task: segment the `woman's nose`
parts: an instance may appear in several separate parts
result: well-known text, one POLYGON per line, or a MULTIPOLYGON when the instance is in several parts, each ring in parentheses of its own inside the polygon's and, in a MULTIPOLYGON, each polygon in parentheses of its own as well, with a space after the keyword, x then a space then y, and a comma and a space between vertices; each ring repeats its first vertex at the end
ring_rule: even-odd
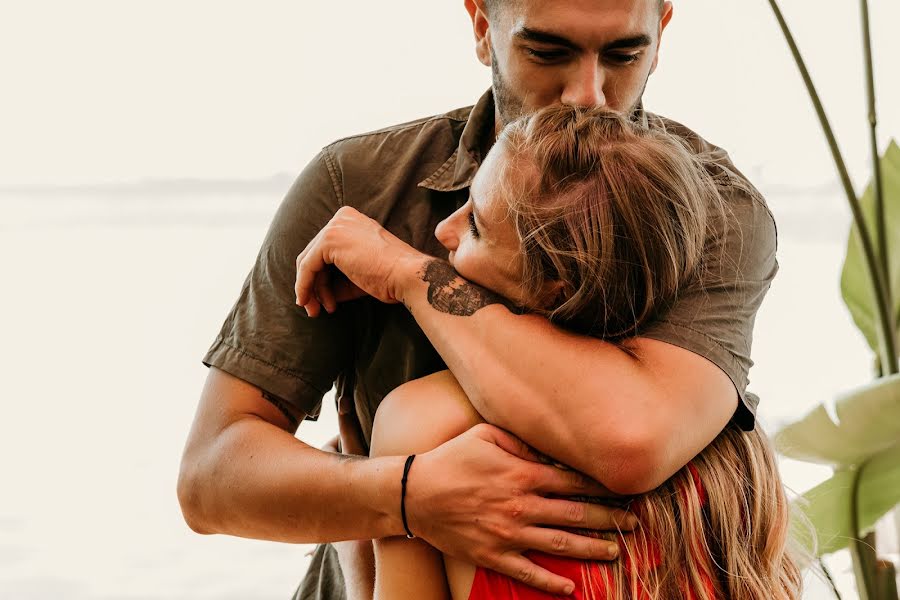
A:
POLYGON ((459 244, 459 233, 457 225, 458 218, 462 209, 459 209, 443 220, 436 226, 435 235, 442 245, 449 251, 455 251, 459 244))

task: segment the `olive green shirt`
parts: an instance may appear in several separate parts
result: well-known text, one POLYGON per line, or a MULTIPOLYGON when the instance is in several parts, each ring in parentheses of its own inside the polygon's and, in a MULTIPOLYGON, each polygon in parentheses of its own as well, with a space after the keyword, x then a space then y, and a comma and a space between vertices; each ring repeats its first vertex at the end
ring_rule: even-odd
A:
MULTIPOLYGON (((294 303, 295 258, 341 206, 350 206, 375 219, 399 238, 427 254, 446 260, 448 253, 433 235, 437 224, 467 201, 469 185, 494 134, 494 102, 489 90, 476 105, 338 141, 324 148, 297 178, 277 212, 238 299, 203 361, 263 389, 294 422, 318 416, 323 396, 336 384, 340 406, 354 409, 367 442, 376 410, 384 395, 405 382, 446 367, 403 304, 386 305, 368 297, 343 304, 334 314, 310 318, 294 303)), ((776 257, 776 228, 771 212, 750 184, 723 187, 729 211, 725 233, 709 247, 711 276, 705 285, 682 295, 662 319, 647 326, 639 335, 683 347, 710 360, 730 377, 741 399, 733 420, 744 429, 752 429, 758 398, 747 391, 753 323, 759 307, 778 268, 776 257)), ((725 153, 680 124, 642 111, 638 116, 649 127, 664 128, 682 138, 694 151, 713 154, 735 177, 742 178, 725 153)), ((317 579, 299 598, 330 598, 330 593, 308 591, 324 584, 317 579)), ((324 569, 322 549, 312 570, 324 569)))
MULTIPOLYGON (((399 238, 431 256, 447 259, 447 251, 434 236, 435 226, 467 200, 468 189, 494 127, 493 97, 488 91, 475 106, 337 141, 322 150, 298 177, 275 216, 256 261, 237 300, 203 362, 238 377, 283 400, 280 408, 295 420, 317 417, 323 396, 336 384, 340 397, 353 402, 367 441, 377 405, 386 394, 406 381, 446 368, 408 311, 401 305, 384 305, 368 297, 344 304, 333 314, 311 319, 294 303, 295 258, 341 206, 351 206, 372 217, 399 238)), ((683 347, 712 361, 730 377, 741 399, 734 419, 744 429, 752 428, 758 398, 747 391, 753 325, 758 308, 778 268, 775 256, 776 230, 772 215, 759 193, 725 189, 731 216, 723 246, 715 248, 710 285, 682 296, 662 319, 644 328, 639 335, 683 347)), ((644 112, 641 117, 650 127, 667 128, 699 152, 721 153, 723 162, 737 173, 724 153, 681 125, 644 112)))

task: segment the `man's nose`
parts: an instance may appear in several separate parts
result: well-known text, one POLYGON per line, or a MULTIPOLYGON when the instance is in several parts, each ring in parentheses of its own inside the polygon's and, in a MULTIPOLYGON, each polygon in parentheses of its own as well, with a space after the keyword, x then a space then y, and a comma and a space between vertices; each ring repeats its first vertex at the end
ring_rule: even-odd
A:
POLYGON ((562 104, 589 108, 604 106, 607 102, 603 91, 605 75, 598 61, 594 58, 586 57, 579 61, 566 84, 561 97, 562 104))

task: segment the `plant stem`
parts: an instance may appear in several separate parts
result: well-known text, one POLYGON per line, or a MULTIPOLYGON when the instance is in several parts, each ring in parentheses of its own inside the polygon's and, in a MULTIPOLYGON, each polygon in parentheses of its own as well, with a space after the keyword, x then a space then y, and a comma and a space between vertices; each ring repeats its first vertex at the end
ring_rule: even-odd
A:
POLYGON ((856 563, 855 568, 858 581, 858 586, 861 599, 866 600, 878 600, 874 586, 874 536, 869 540, 861 539, 861 535, 859 520, 859 489, 861 482, 861 474, 869 461, 865 461, 855 468, 850 498, 851 526, 854 536, 851 546, 851 550, 856 563))
POLYGON ((884 194, 883 181, 877 139, 877 118, 873 60, 872 54, 868 0, 861 0, 860 6, 865 58, 867 91, 868 117, 873 168, 873 181, 875 228, 882 274, 887 285, 885 289, 888 307, 893 307, 892 291, 891 286, 885 217, 884 194))
POLYGON ((842 600, 842 597, 837 587, 830 571, 825 563, 823 558, 819 556, 818 562, 820 567, 827 579, 831 586, 832 591, 837 599, 838 600, 842 600))
POLYGON ((896 345, 892 311, 888 307, 882 271, 876 259, 867 225, 840 150, 825 111, 805 63, 788 26, 779 8, 776 0, 768 0, 777 19, 806 86, 827 140, 857 227, 866 263, 875 292, 874 297, 882 328, 886 370, 887 374, 898 374, 896 345))
MULTIPOLYGON (((888 243, 886 229, 883 183, 877 137, 877 115, 868 0, 861 0, 860 4, 865 64, 869 130, 873 171, 874 224, 878 245, 878 251, 884 286, 885 301, 889 309, 889 324, 891 333, 896 330, 893 315, 893 293, 889 267, 888 243)), ((888 600, 889 590, 884 588, 878 567, 879 562, 874 551, 870 554, 875 564, 864 565, 864 573, 873 579, 866 583, 878 600, 888 600)), ((854 482, 853 513, 855 535, 859 537, 858 520, 858 490, 862 470, 867 464, 863 463, 858 469, 854 482)), ((888 370, 896 367, 897 359, 894 340, 885 339, 885 353, 889 359, 888 370)), ((898 600, 895 586, 890 600, 898 600)), ((871 537, 874 545, 874 532, 871 537)))
MULTIPOLYGON (((886 268, 882 268, 885 263, 877 261, 863 213, 837 142, 821 101, 798 47, 778 5, 776 0, 768 0, 782 30, 810 96, 829 146, 856 224, 866 263, 874 290, 874 297, 882 330, 882 366, 887 375, 898 373, 894 320, 890 300, 888 273, 886 268)), ((875 600, 874 577, 874 561, 869 560, 866 545, 860 538, 858 506, 858 491, 860 483, 860 474, 867 464, 863 462, 855 471, 851 499, 851 519, 855 537, 852 549, 859 568, 859 588, 861 599, 875 600)), ((874 133, 875 122, 874 101, 874 82, 870 75, 870 121, 874 133)), ((886 237, 879 228, 882 247, 886 246, 886 237)), ((872 67, 870 49, 867 53, 868 67, 872 67)), ((866 44, 869 44, 868 28, 866 27, 866 44)), ((865 17, 867 25, 867 6, 864 6, 865 17)), ((877 141, 875 141, 875 153, 877 162, 877 141)), ((879 204, 876 208, 876 213, 883 207, 879 204)), ((886 251, 881 255, 886 258, 886 251)))

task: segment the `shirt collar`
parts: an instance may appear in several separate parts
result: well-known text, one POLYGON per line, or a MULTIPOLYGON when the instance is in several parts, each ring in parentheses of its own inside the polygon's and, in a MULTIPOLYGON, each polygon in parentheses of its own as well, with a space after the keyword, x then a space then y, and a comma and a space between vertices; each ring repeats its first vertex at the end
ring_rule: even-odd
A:
POLYGON ((437 191, 447 192, 459 190, 470 186, 475 174, 483 159, 482 148, 486 147, 485 140, 488 135, 493 136, 495 111, 492 90, 487 90, 473 107, 462 133, 459 144, 451 156, 432 174, 418 184, 418 186, 437 191))
MULTIPOLYGON (((486 135, 494 136, 495 108, 492 90, 488 89, 473 107, 462 133, 459 144, 451 156, 433 173, 417 185, 435 191, 450 192, 469 187, 483 159, 482 149, 486 147, 485 140, 486 135)), ((644 128, 650 127, 648 117, 641 100, 635 110, 634 119, 644 128)))

